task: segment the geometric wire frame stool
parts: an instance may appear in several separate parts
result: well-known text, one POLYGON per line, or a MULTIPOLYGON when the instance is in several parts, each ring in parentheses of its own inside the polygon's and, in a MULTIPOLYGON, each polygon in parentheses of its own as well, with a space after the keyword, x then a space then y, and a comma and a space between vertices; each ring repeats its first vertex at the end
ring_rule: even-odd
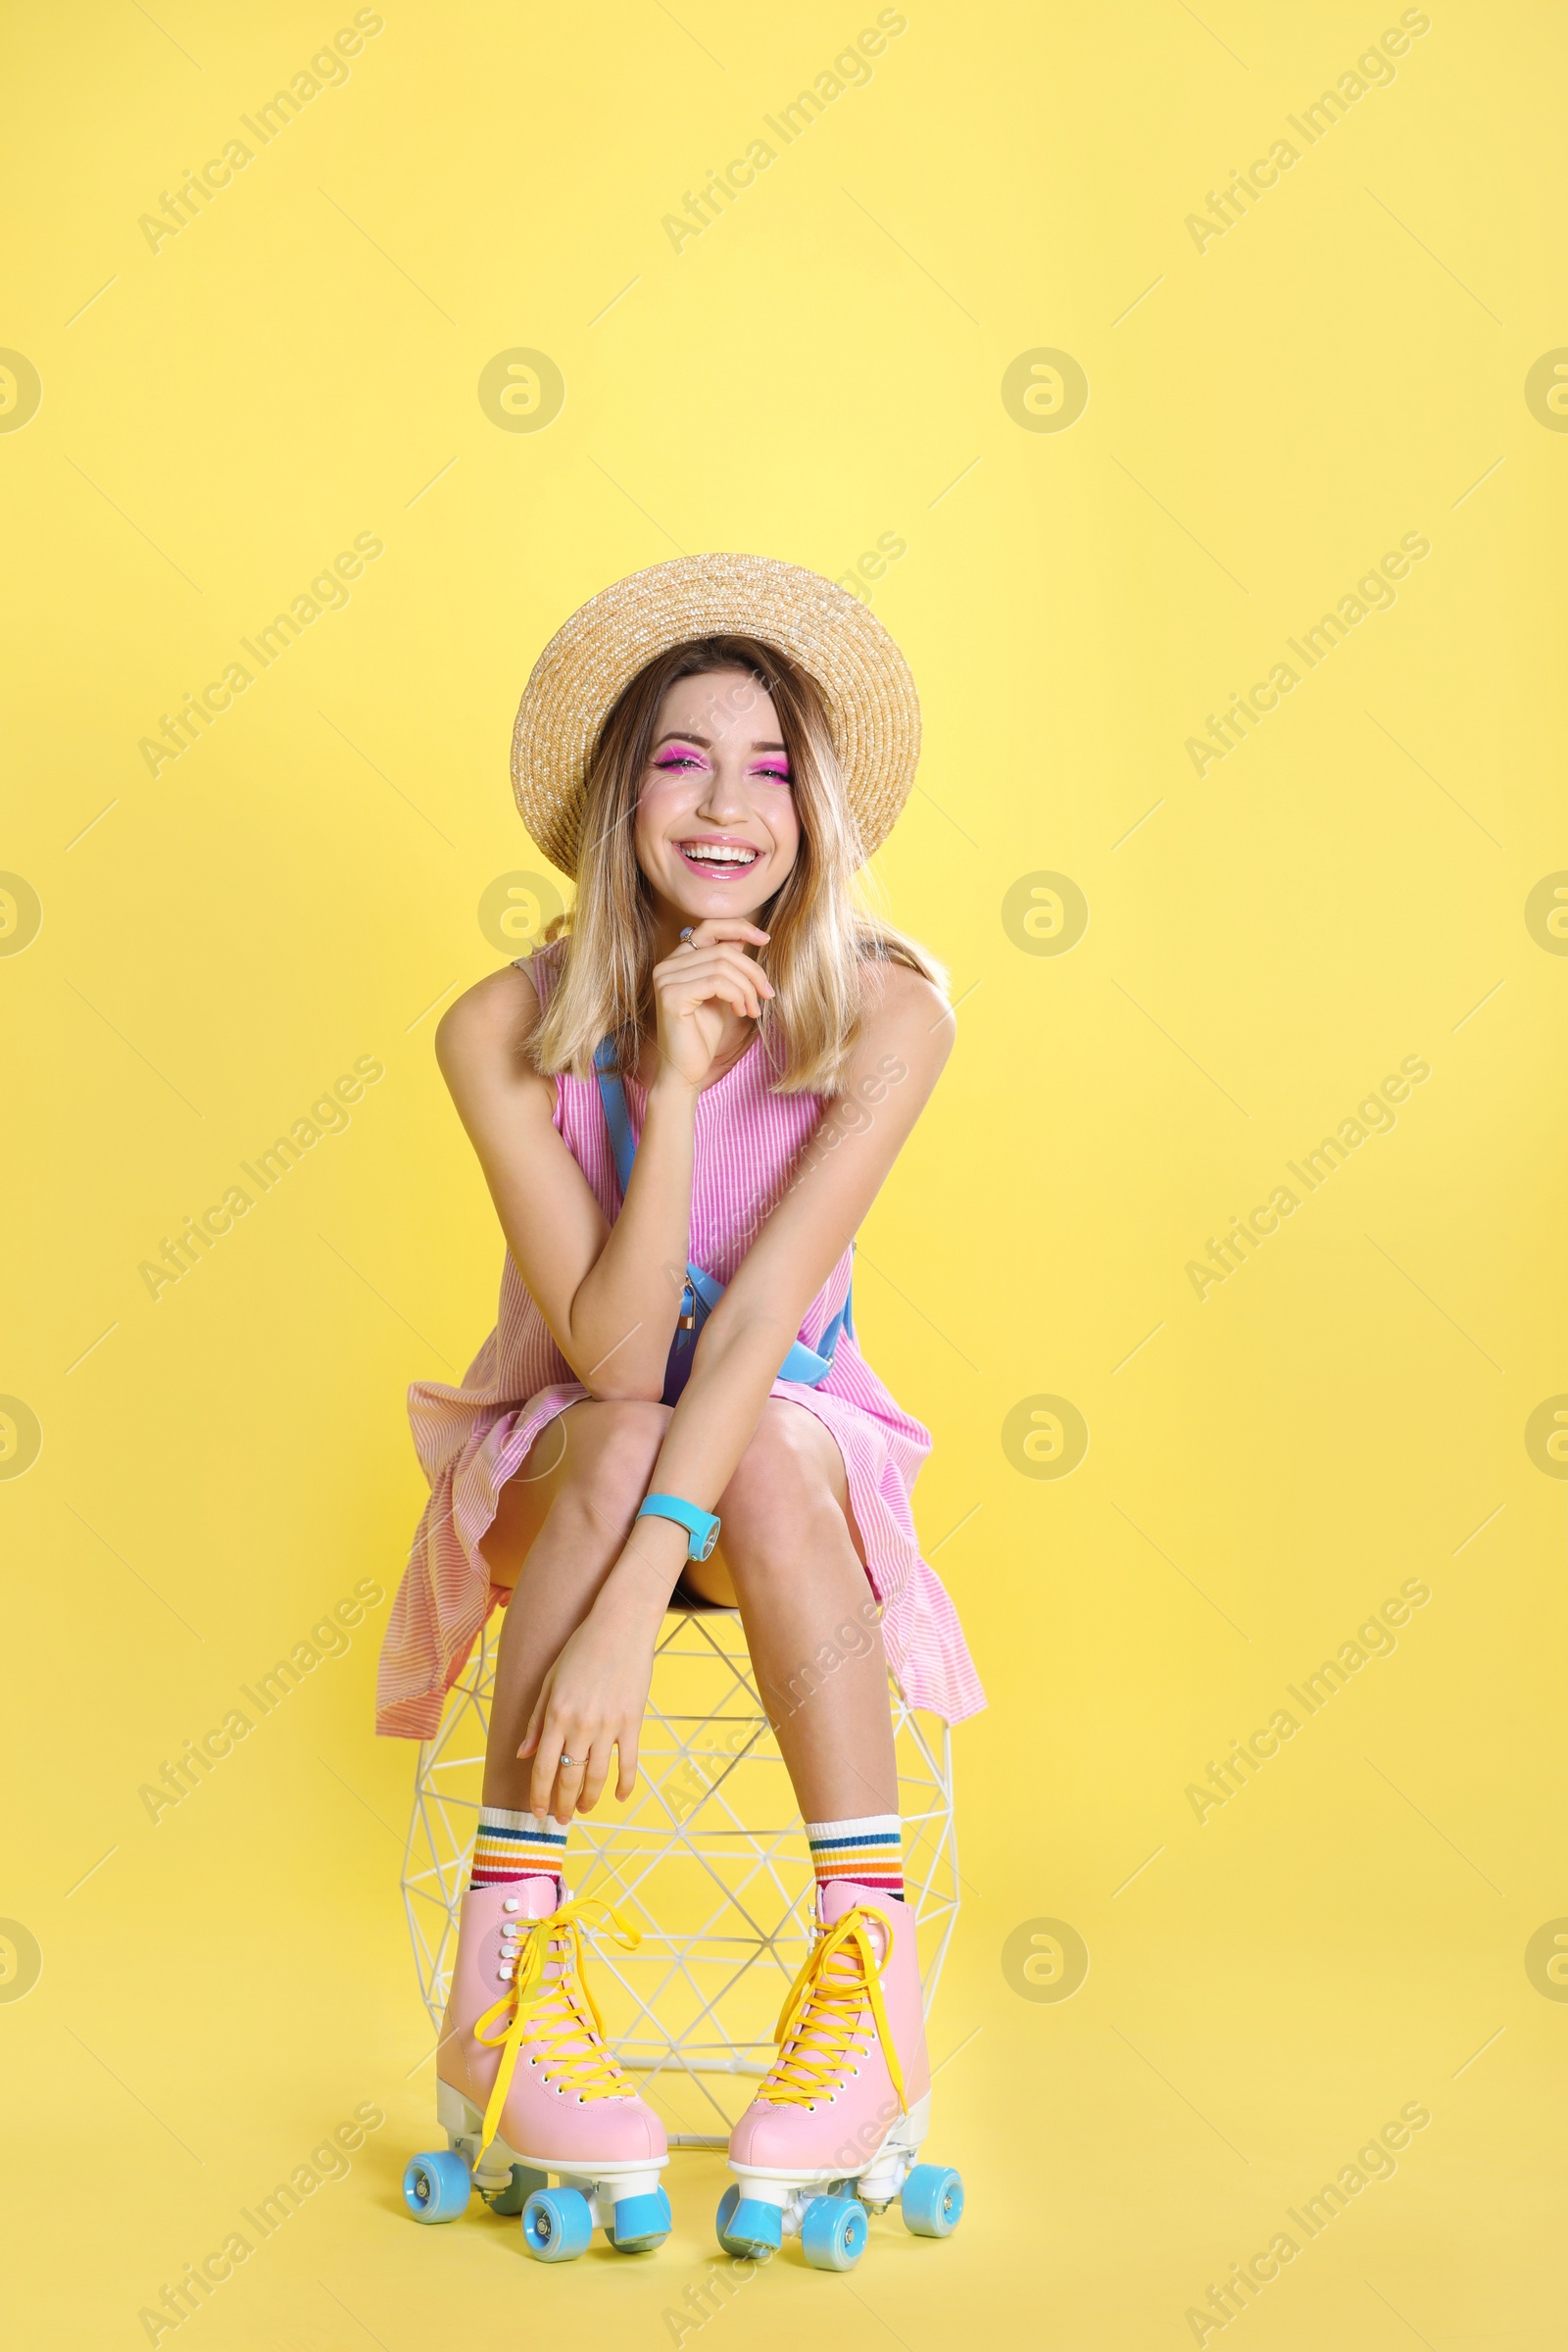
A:
MULTIPOLYGON (((573 1819, 566 1870, 571 1896, 601 1896, 642 1931, 640 1947, 628 1954, 608 1937, 594 1936, 594 1984, 615 2057, 669 2116, 671 2145, 718 2147, 773 2061, 776 2015, 813 1941, 813 1875, 794 1795, 755 1683, 737 1612, 673 1610, 665 1618, 657 1649, 633 1796, 622 1806, 607 1791, 593 1815, 573 1819)), ((419 1745, 402 1886, 421 1994, 437 2028, 443 2014, 478 1805, 495 1655, 488 1623, 432 1740, 419 1745)), ((929 2012, 959 1906, 949 1728, 909 1710, 895 1684, 892 1695, 907 1905, 915 1915, 925 2009, 929 2012)))

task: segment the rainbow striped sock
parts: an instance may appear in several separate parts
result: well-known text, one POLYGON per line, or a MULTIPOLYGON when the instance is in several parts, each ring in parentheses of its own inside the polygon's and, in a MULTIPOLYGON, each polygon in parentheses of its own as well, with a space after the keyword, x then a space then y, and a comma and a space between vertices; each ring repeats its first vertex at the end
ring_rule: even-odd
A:
POLYGON ((901 1823, 897 1813, 828 1822, 805 1824, 817 1885, 837 1879, 848 1879, 904 1900, 901 1823))
POLYGON ((469 1891, 533 1876, 553 1876, 563 1887, 566 1832, 554 1817, 538 1817, 529 1812, 482 1806, 472 1854, 469 1891))

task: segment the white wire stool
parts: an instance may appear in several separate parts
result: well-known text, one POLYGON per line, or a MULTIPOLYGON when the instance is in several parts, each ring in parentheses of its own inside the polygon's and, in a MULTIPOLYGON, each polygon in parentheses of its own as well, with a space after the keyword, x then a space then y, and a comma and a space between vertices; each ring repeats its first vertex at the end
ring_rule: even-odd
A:
MULTIPOLYGON (((794 1795, 755 1682, 737 1612, 673 1608, 665 1618, 657 1648, 634 1795, 621 1806, 608 1792, 593 1815, 573 1821, 567 1867, 572 1896, 601 1896, 642 1931, 634 1953, 595 1937, 596 1984, 611 2047, 644 2092, 655 2086, 681 2123, 679 2078, 708 2104, 699 2118, 722 2129, 669 2132, 671 2146, 724 2147, 733 2119, 773 2062, 776 2014, 813 1940, 813 1875, 794 1795), (712 2085, 722 2078, 738 2078, 726 2106, 712 2085)), ((489 1626, 451 1694, 438 1734, 419 1747, 401 1885, 422 1997, 438 2028, 445 2004, 478 1807, 496 1650, 489 1626)), ((924 2003, 929 2014, 960 1901, 949 1727, 917 1717, 892 1686, 906 1896, 917 1923, 924 2003)))

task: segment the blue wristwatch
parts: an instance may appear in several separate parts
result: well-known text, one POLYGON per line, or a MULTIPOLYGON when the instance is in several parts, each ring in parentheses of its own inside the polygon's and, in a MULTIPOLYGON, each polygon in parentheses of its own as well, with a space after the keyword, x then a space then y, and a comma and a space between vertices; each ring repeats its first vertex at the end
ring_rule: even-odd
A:
POLYGON ((707 1560, 716 1544, 720 1528, 719 1518, 676 1496, 655 1493, 647 1495, 637 1516, 656 1516, 669 1520, 685 1529, 688 1539, 688 1557, 695 1561, 707 1560))

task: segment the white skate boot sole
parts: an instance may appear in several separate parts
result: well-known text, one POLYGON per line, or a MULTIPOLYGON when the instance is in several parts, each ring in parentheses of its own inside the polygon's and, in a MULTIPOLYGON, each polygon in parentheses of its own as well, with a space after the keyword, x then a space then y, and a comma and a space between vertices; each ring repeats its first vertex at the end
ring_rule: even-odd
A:
POLYGON ((870 2153, 847 2147, 842 2153, 844 2161, 811 2170, 756 2167, 729 2161, 742 2199, 777 2206, 781 2212, 782 2235, 798 2235, 804 2211, 813 2198, 838 2188, 847 2194, 853 2190, 870 2211, 881 2213, 898 2198, 914 2166, 929 2127, 930 2097, 929 2090, 906 2113, 899 2112, 877 2148, 870 2153))
POLYGON ((483 2112, 463 2093, 438 2078, 436 2085, 437 2119, 453 2152, 460 2154, 467 2164, 474 2185, 486 2198, 505 2193, 512 2183, 514 2165, 541 2176, 552 2176, 561 2185, 575 2189, 588 2200, 595 2229, 612 2227, 615 2202, 657 2191, 669 2158, 613 2159, 601 2162, 578 2158, 564 2164, 561 2159, 511 2148, 499 2134, 485 2147, 482 2140, 483 2112))

